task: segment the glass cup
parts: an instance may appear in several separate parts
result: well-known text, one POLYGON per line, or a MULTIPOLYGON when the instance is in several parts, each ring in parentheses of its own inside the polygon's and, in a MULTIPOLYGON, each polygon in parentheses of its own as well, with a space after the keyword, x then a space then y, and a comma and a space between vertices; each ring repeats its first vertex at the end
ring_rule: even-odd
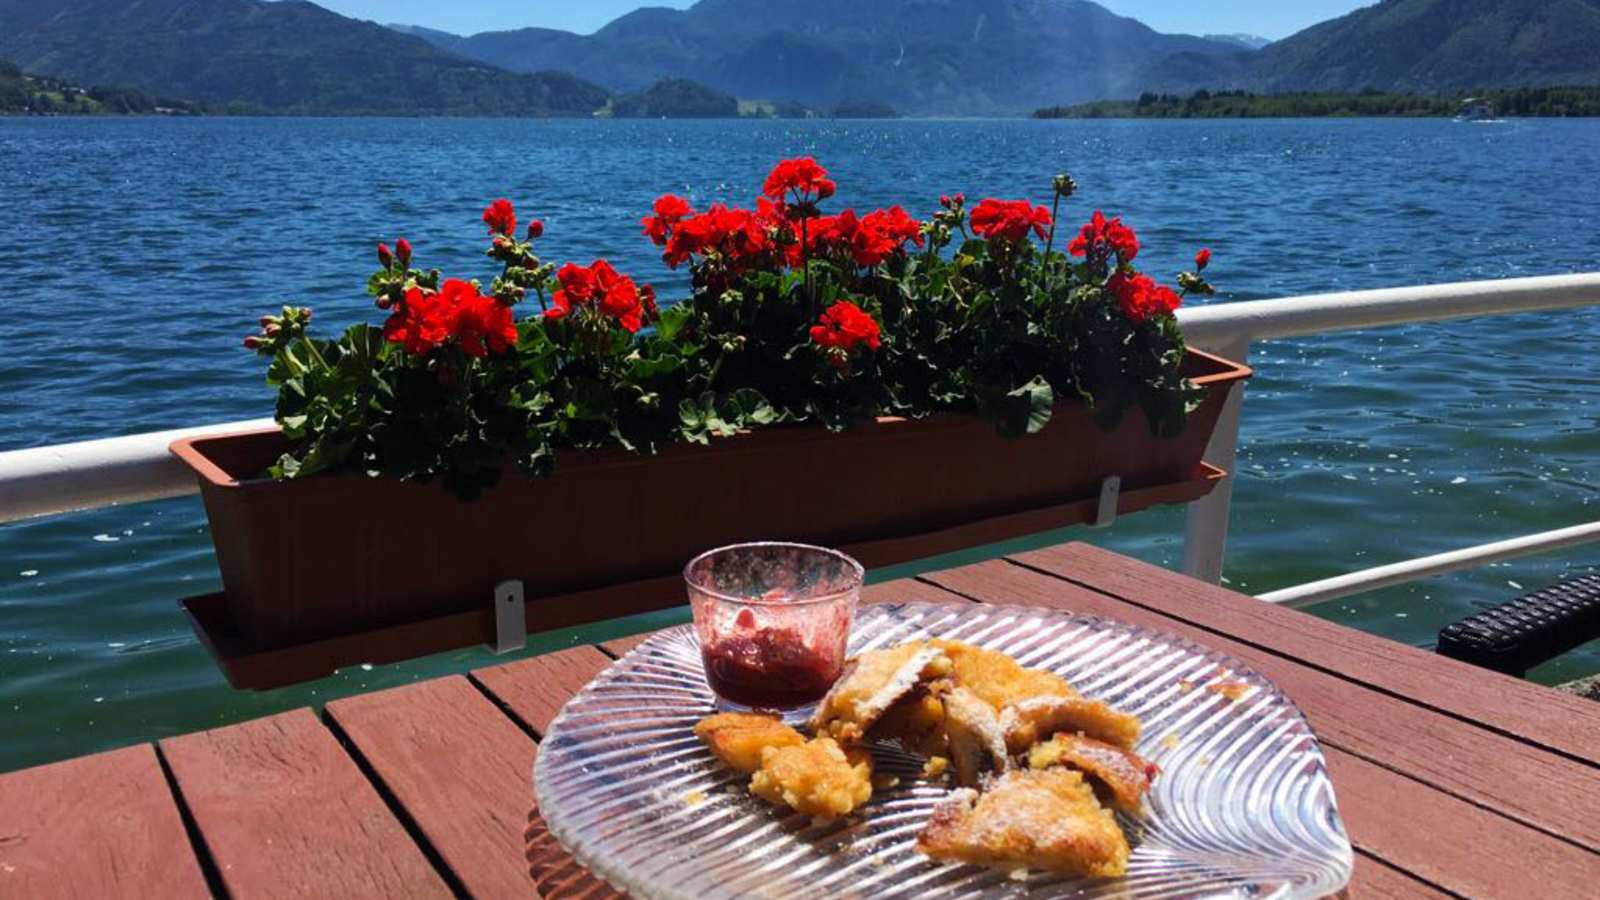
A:
POLYGON ((688 562, 684 574, 708 684, 726 706, 779 710, 792 709, 820 701, 840 675, 846 657, 849 633, 864 578, 863 566, 845 554, 819 547, 790 543, 764 542, 735 545, 709 551, 688 562))

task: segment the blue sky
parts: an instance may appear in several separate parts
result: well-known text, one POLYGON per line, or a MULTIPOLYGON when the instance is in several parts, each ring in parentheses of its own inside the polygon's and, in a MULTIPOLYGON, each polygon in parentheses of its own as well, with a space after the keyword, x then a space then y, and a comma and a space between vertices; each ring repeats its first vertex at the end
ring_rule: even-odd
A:
MULTIPOLYGON (((346 15, 388 23, 393 22, 422 25, 463 34, 487 30, 499 30, 536 25, 588 33, 641 4, 638 0, 377 0, 313 0, 323 6, 346 15)), ((1366 4, 1360 0, 1228 0, 1208 2, 1197 0, 1098 0, 1119 14, 1135 17, 1160 31, 1194 33, 1249 33, 1276 39, 1366 4)), ((648 5, 688 7, 692 0, 653 0, 648 5)))

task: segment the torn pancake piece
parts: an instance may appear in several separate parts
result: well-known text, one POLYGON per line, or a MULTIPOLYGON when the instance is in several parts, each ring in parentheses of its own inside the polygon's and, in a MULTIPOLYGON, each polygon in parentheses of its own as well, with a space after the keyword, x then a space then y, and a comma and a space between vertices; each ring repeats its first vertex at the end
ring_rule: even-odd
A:
POLYGON ((971 690, 998 711, 1027 699, 1048 696, 1074 697, 1078 693, 1064 678, 1052 672, 1026 668, 1007 654, 958 641, 936 639, 929 642, 943 651, 951 660, 953 681, 971 690))
POLYGON ((1137 742, 1141 725, 1136 717, 1116 710, 1102 702, 1080 697, 1045 696, 1020 701, 1002 709, 1001 725, 1005 732, 1008 746, 1013 752, 1024 753, 1040 740, 1059 732, 1079 733, 1130 751, 1137 742))
POLYGON ((1132 814, 1138 814, 1142 808, 1143 799, 1159 769, 1155 765, 1129 750, 1081 735, 1058 733, 1051 740, 1037 744, 1029 752, 1028 762, 1031 768, 1037 770, 1063 765, 1081 771, 1096 785, 1102 788, 1114 808, 1132 814))
POLYGON ((914 641, 892 648, 865 652, 847 661, 843 674, 820 703, 810 722, 811 729, 818 735, 827 735, 847 743, 861 740, 869 728, 898 701, 926 681, 948 673, 950 661, 941 650, 921 641, 914 641))
POLYGON ((749 775, 761 767, 763 750, 769 747, 780 747, 796 746, 805 743, 805 737, 774 715, 754 713, 718 713, 702 719, 694 728, 695 735, 708 745, 714 755, 735 770, 749 775))
POLYGON ((1112 813, 1101 806, 1081 773, 1063 768, 1011 771, 995 780, 982 794, 969 789, 958 790, 936 809, 917 841, 918 850, 935 859, 1009 868, 1026 867, 1066 874, 1095 877, 1118 877, 1125 874, 1130 848, 1112 813))
POLYGON ((872 766, 870 754, 862 748, 843 748, 831 738, 819 737, 800 745, 769 748, 763 751, 761 766, 752 777, 750 789, 754 794, 774 804, 787 806, 801 813, 815 817, 829 819, 847 815, 867 802, 872 792, 872 766))
POLYGON ((977 786, 982 775, 1005 772, 1010 766, 1004 732, 994 708, 965 687, 957 687, 942 698, 945 714, 943 726, 957 783, 965 787, 977 786))
POLYGON ((948 678, 940 678, 920 684, 898 700, 867 730, 868 740, 896 741, 908 752, 926 757, 945 756, 948 752, 948 738, 944 729, 945 711, 943 697, 953 689, 953 683, 948 678))

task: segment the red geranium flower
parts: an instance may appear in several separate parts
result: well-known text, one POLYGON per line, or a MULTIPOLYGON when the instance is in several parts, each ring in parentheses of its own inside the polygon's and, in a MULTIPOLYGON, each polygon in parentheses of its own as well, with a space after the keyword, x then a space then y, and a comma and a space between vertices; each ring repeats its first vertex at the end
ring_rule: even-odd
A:
POLYGON ((1195 262, 1197 271, 1203 271, 1208 265, 1211 259, 1212 251, 1208 248, 1204 248, 1196 253, 1195 262))
POLYGON ((443 284, 440 295, 441 302, 453 308, 455 319, 453 333, 461 349, 469 355, 481 358, 491 354, 502 354, 516 344, 517 332, 511 308, 491 296, 481 294, 470 282, 451 280, 443 284))
POLYGON ((717 203, 704 213, 682 220, 672 230, 662 259, 673 269, 694 255, 720 254, 731 268, 738 269, 751 264, 774 248, 770 224, 762 216, 743 209, 732 209, 717 203))
POLYGON ((839 256, 849 252, 859 225, 858 218, 853 210, 847 209, 836 215, 822 216, 807 220, 803 229, 804 245, 798 240, 786 246, 786 261, 790 266, 799 267, 806 256, 815 257, 839 256))
POLYGON ((668 194, 656 199, 654 206, 654 215, 642 218, 641 222, 646 236, 658 246, 666 246, 671 230, 680 221, 693 214, 692 208, 686 200, 677 196, 668 194))
POLYGON ((406 352, 418 355, 428 353, 448 340, 452 324, 446 307, 439 302, 438 295, 415 287, 407 291, 404 300, 386 321, 383 330, 384 336, 389 342, 402 344, 406 352))
POLYGON ((1026 200, 1011 201, 989 198, 981 201, 971 212, 970 219, 973 231, 981 236, 1015 242, 1025 239, 1030 229, 1042 239, 1046 236, 1052 220, 1049 210, 1043 207, 1036 207, 1026 200))
POLYGON ((818 346, 828 350, 837 349, 847 353, 853 352, 863 346, 873 350, 880 349, 880 327, 872 317, 853 302, 840 299, 821 315, 819 324, 810 328, 811 339, 818 346))
POLYGON ((1155 317, 1172 315, 1181 305, 1181 297, 1169 288, 1158 284, 1146 275, 1129 275, 1119 270, 1107 283, 1107 288, 1117 300, 1121 310, 1127 318, 1136 322, 1143 322, 1155 317))
POLYGON ((790 192, 794 193, 798 202, 811 202, 829 198, 835 193, 836 185, 828 176, 829 172, 810 157, 802 157, 780 161, 772 170, 764 183, 763 194, 774 202, 782 203, 790 192))
POLYGON ((901 249, 908 240, 920 247, 923 243, 921 223, 911 217, 900 206, 893 206, 886 210, 878 210, 868 214, 861 219, 850 240, 853 259, 859 265, 866 267, 876 266, 901 249))
POLYGON ((509 200, 502 198, 496 200, 484 210, 482 220, 488 227, 491 234, 497 234, 510 237, 515 232, 517 221, 513 205, 509 200))
POLYGON ((407 291, 404 300, 384 324, 384 336, 388 341, 402 344, 407 352, 418 355, 426 354, 455 338, 465 353, 477 357, 503 353, 516 343, 517 335, 511 310, 492 297, 482 295, 471 282, 453 279, 445 282, 437 293, 414 288, 407 291))
MULTIPOLYGON (((636 332, 642 327, 645 310, 639 289, 633 280, 618 272, 604 259, 593 262, 587 269, 568 262, 556 274, 562 287, 553 294, 551 307, 544 313, 547 319, 561 319, 573 314, 580 308, 592 308, 614 319, 627 331, 636 332)), ((653 300, 653 289, 648 289, 653 300)))
POLYGON ((1104 247, 1116 254, 1121 264, 1126 264, 1135 259, 1139 251, 1139 242, 1134 231, 1121 223, 1120 216, 1107 221, 1101 211, 1096 210, 1088 224, 1084 225, 1079 234, 1068 246, 1068 252, 1075 257, 1101 252, 1104 247))

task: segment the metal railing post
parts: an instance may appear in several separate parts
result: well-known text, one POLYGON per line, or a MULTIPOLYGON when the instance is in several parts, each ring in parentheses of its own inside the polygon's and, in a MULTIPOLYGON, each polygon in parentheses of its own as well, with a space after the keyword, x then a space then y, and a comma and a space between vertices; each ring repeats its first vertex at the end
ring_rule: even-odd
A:
MULTIPOLYGON (((1188 576, 1214 584, 1220 583, 1224 564, 1233 485, 1236 477, 1237 445, 1246 382, 1239 382, 1232 387, 1203 458, 1230 473, 1207 496, 1187 505, 1182 570, 1188 576)), ((1241 338, 1203 348, 1229 359, 1241 362, 1248 362, 1249 341, 1241 338)))

